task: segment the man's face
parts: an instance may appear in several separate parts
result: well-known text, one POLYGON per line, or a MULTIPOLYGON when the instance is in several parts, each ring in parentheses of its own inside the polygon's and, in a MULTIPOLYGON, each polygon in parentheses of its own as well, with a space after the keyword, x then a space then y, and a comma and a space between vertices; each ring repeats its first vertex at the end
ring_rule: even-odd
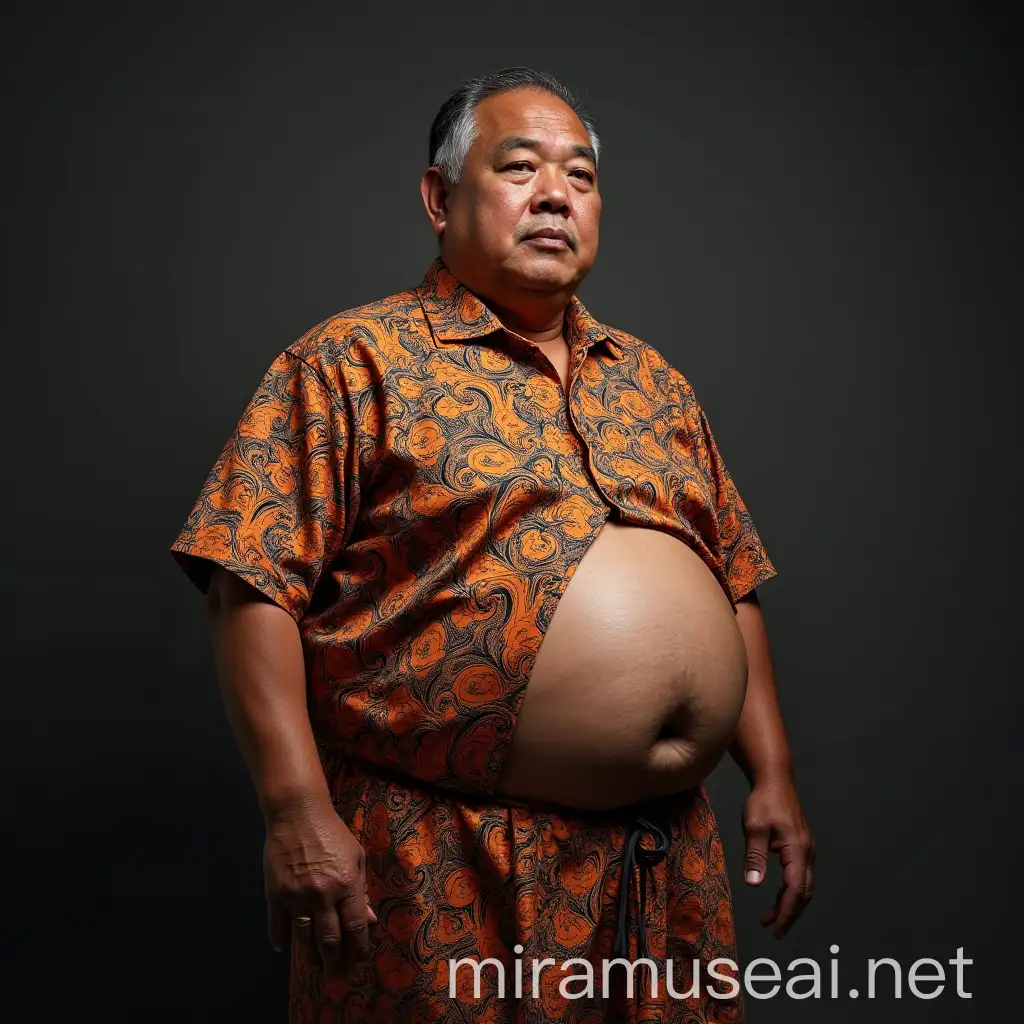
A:
POLYGON ((543 91, 523 89, 488 97, 474 111, 478 133, 468 155, 458 184, 448 190, 444 224, 443 258, 452 270, 472 287, 476 283, 492 290, 509 287, 550 292, 572 291, 583 280, 597 256, 601 201, 594 158, 587 131, 573 110, 559 99, 543 91))

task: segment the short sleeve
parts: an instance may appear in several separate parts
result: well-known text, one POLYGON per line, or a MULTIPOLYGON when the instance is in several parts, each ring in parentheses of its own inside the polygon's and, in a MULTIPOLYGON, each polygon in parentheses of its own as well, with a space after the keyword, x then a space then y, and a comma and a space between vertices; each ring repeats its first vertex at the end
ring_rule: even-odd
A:
POLYGON ((179 566, 203 593, 207 592, 214 567, 219 565, 237 575, 291 614, 297 622, 304 616, 323 568, 342 544, 345 526, 345 471, 348 447, 347 419, 321 376, 299 356, 287 350, 279 355, 269 368, 209 474, 184 525, 170 549, 179 566))
POLYGON ((720 549, 732 601, 736 603, 762 583, 776 575, 776 571, 767 554, 749 513, 720 454, 704 410, 698 406, 698 420, 707 462, 706 471, 715 496, 720 549))

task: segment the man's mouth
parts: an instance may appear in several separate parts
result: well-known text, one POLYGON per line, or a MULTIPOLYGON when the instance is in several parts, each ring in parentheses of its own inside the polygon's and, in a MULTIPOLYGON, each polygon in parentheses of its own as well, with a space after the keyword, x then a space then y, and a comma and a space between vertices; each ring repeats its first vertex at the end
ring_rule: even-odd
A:
POLYGON ((573 248, 573 243, 570 234, 562 228, 542 228, 525 235, 525 240, 535 242, 540 246, 547 248, 573 248))

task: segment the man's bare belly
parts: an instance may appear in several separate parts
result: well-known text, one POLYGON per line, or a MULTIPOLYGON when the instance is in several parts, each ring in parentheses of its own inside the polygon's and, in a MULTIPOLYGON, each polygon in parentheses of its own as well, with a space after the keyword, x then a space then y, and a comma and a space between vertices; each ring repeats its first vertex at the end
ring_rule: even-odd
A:
POLYGON ((608 520, 590 546, 560 600, 539 650, 497 788, 508 795, 584 808, 611 808, 684 790, 702 781, 722 758, 733 736, 746 694, 747 656, 730 603, 705 563, 686 544, 665 532, 608 520))

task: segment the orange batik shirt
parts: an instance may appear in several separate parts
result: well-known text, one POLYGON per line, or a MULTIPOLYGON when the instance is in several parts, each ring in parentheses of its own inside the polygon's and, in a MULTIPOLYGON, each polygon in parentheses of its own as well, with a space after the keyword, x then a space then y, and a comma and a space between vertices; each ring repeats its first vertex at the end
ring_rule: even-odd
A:
MULTIPOLYGON (((370 897, 379 918, 379 954, 363 979, 332 983, 293 954, 292 1021, 437 1019, 449 1003, 448 961, 462 956, 541 957, 600 957, 614 927, 615 865, 625 834, 615 818, 521 808, 494 791, 544 631, 584 554, 608 516, 672 533, 702 556, 733 604, 775 573, 687 380, 648 343, 597 322, 575 298, 565 312, 565 337, 571 352, 568 395, 541 351, 511 332, 437 260, 419 287, 330 318, 276 357, 211 471, 171 551, 193 582, 205 592, 214 563, 232 571, 287 611, 298 623, 306 655, 311 721, 337 808, 366 849, 370 897)), ((702 790, 681 796, 671 854, 654 870, 659 879, 648 928, 653 954, 683 935, 704 961, 732 950, 730 896, 714 816, 702 790)), ((554 979, 537 999, 518 1001, 488 983, 479 999, 457 987, 456 1002, 490 1020, 597 1020, 599 1001, 563 997, 554 979)), ((664 995, 631 1011, 666 1020, 740 1020, 742 1001, 698 996, 665 1004, 664 995)))

